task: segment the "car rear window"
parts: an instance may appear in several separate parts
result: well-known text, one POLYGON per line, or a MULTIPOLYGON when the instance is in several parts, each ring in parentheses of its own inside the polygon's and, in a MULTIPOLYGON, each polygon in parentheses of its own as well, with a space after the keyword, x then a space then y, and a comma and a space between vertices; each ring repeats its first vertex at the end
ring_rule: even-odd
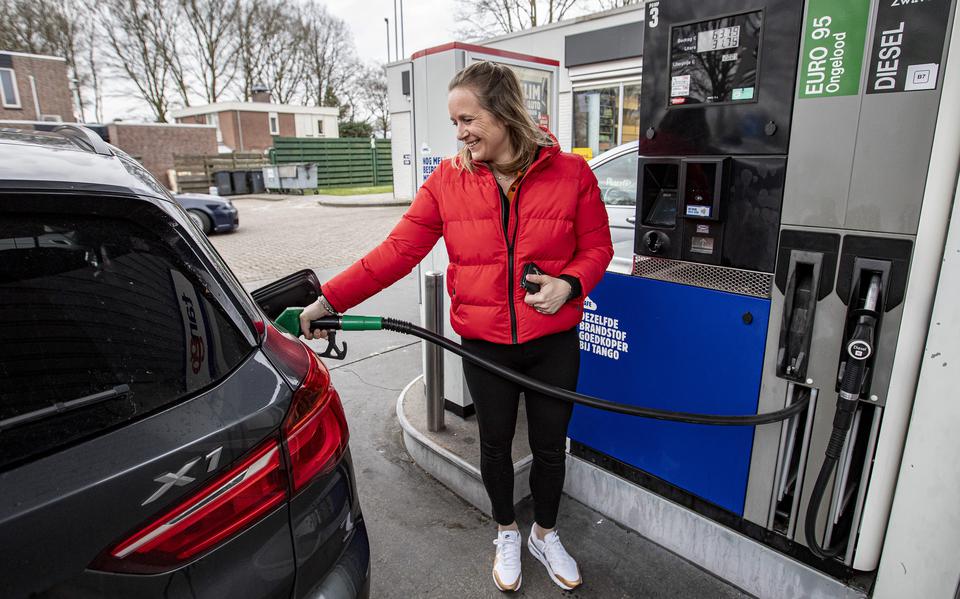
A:
POLYGON ((0 469, 97 434, 181 400, 216 383, 242 362, 254 347, 225 309, 222 294, 211 291, 212 278, 168 215, 148 202, 129 200, 134 207, 126 218, 62 213, 0 214, 0 459, 0 469))

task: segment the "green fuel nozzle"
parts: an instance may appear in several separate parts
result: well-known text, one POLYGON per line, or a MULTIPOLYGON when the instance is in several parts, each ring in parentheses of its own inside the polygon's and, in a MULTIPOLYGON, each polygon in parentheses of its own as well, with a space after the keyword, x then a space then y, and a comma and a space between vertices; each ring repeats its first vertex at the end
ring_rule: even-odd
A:
POLYGON ((329 316, 311 322, 311 331, 318 328, 323 329, 329 328, 332 329, 340 329, 346 331, 371 331, 383 329, 383 318, 371 316, 351 316, 343 315, 341 316, 329 316))
MULTIPOLYGON (((382 317, 330 315, 310 322, 310 331, 322 330, 328 331, 327 336, 328 346, 319 356, 336 359, 342 359, 346 358, 347 346, 345 342, 338 346, 336 342, 336 330, 357 331, 382 330, 382 317)), ((299 337, 303 332, 300 325, 300 317, 304 308, 296 307, 288 307, 274 321, 275 326, 292 335, 299 337)))
MULTIPOLYGON (((335 331, 339 330, 350 331, 366 331, 383 330, 383 317, 365 316, 331 315, 310 322, 310 331, 321 330, 335 331)), ((299 336, 302 332, 300 325, 300 318, 303 308, 291 307, 284 310, 274 321, 276 325, 292 335, 299 336)))
POLYGON ((300 322, 299 318, 304 308, 296 307, 289 307, 284 309, 282 313, 274 320, 274 324, 285 332, 297 337, 301 334, 300 322))

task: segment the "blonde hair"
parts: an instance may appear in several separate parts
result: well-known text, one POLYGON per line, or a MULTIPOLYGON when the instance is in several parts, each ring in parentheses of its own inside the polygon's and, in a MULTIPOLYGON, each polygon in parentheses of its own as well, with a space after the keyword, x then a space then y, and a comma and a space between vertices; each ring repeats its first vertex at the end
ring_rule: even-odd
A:
MULTIPOLYGON (((555 145, 553 139, 538 126, 527 111, 519 80, 514 72, 507 66, 487 61, 480 61, 472 64, 457 74, 451 81, 448 87, 448 92, 458 88, 465 88, 474 93, 483 109, 490 113, 505 125, 510 143, 517 156, 514 161, 505 165, 500 165, 499 169, 505 172, 514 172, 527 169, 533 162, 539 147, 555 145)), ((475 168, 470 150, 465 145, 452 160, 454 167, 473 173, 475 168)))

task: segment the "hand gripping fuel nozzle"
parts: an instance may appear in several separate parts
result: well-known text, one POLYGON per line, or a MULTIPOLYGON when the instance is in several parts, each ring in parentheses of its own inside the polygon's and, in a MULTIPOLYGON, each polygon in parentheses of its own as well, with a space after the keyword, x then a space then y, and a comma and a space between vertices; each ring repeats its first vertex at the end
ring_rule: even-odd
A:
MULTIPOLYGON (((347 352, 347 344, 343 341, 338 347, 336 336, 336 331, 341 329, 340 316, 329 316, 311 323, 311 330, 327 330, 327 346, 325 350, 316 354, 322 358, 327 358, 341 360, 345 359, 347 352)), ((273 322, 284 331, 292 335, 297 336, 301 335, 300 318, 303 308, 293 307, 285 309, 273 322)))

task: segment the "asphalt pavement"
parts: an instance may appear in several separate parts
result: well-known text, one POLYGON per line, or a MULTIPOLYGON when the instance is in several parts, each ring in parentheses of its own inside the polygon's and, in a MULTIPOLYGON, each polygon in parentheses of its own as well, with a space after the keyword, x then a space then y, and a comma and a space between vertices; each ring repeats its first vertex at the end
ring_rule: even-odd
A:
MULTIPOLYGON (((396 417, 396 400, 405 386, 421 373, 421 342, 415 338, 384 331, 339 333, 349 348, 345 361, 327 361, 344 406, 350 428, 350 444, 361 502, 370 537, 372 556, 372 598, 420 597, 470 599, 501 596, 491 577, 496 523, 421 470, 406 452, 396 417)), ((522 588, 512 596, 526 597, 730 599, 749 596, 675 555, 570 498, 564 496, 558 527, 565 545, 581 566, 584 584, 572 592, 563 591, 551 581, 541 565, 524 548, 522 588)), ((352 248, 354 260, 385 235, 403 210, 394 208, 324 208, 287 200, 276 202, 274 210, 255 212, 263 205, 253 200, 238 202, 242 227, 255 230, 239 243, 240 233, 211 238, 226 260, 250 289, 306 265, 315 268, 322 282, 349 264, 348 260, 335 267, 316 258, 344 250, 324 245, 332 239, 350 238, 343 245, 352 248), (338 222, 356 223, 355 231, 339 231, 326 235, 309 235, 312 245, 308 253, 302 248, 304 234, 327 230, 330 210, 339 210, 338 222), (298 227, 272 231, 256 225, 266 211, 273 222, 296 222, 298 227), (256 254, 269 244, 272 256, 268 268, 259 268, 256 254)), ((419 312, 416 268, 409 276, 351 311, 355 315, 383 315, 419 322, 419 312)), ((528 499, 518 507, 518 520, 525 537, 533 518, 532 507, 528 499)), ((311 342, 320 351, 326 343, 311 342)))

